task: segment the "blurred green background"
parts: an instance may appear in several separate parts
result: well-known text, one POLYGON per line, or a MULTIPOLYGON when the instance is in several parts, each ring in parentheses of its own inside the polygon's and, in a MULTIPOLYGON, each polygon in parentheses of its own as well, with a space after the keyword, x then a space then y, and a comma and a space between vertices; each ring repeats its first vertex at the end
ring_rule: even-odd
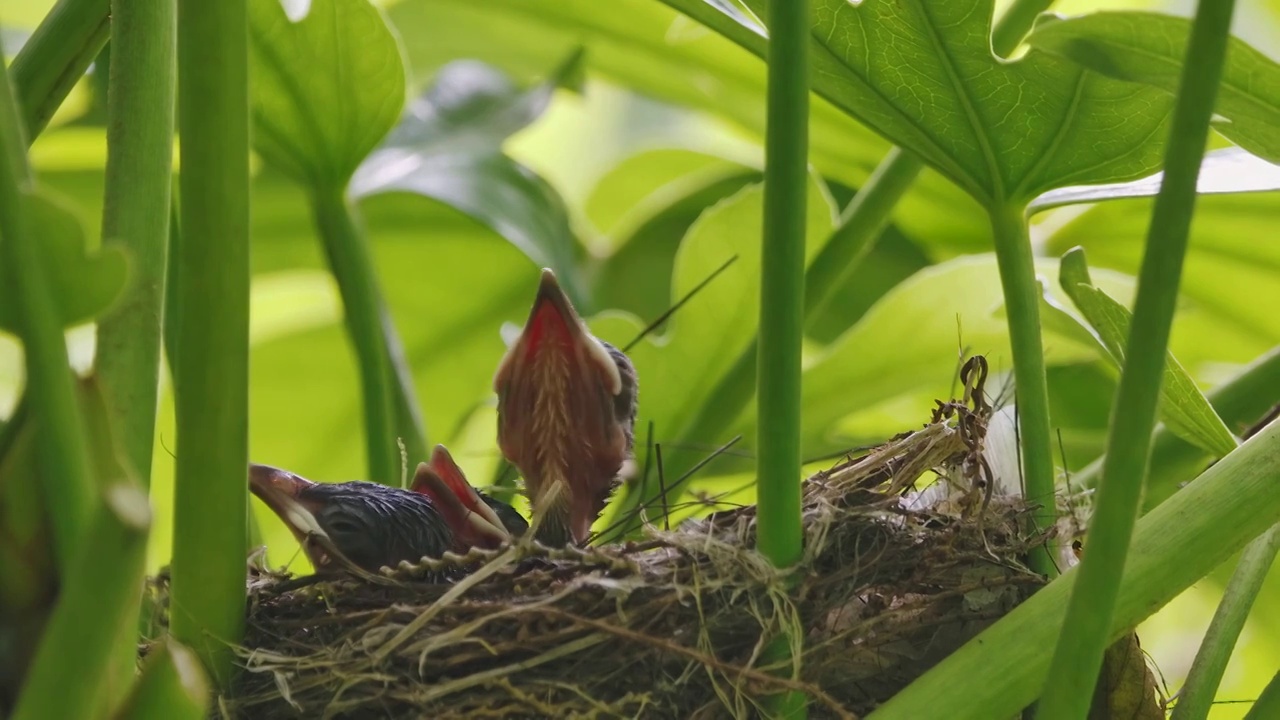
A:
MULTIPOLYGON (((672 300, 673 266, 680 240, 702 212, 757 180, 762 159, 763 63, 656 3, 621 2, 616 12, 579 0, 565 0, 541 14, 520 0, 402 0, 380 2, 404 45, 414 98, 452 61, 477 59, 504 71, 518 87, 540 81, 578 45, 585 45, 587 78, 581 92, 560 89, 543 115, 504 142, 504 153, 546 181, 562 201, 580 273, 598 334, 625 345, 642 319, 656 317, 672 300)), ((933 400, 948 395, 959 342, 988 355, 995 371, 1008 372, 1010 363, 987 221, 970 199, 929 171, 896 210, 894 223, 851 285, 812 331, 805 408, 826 448, 873 442, 924 422, 933 400)), ((407 352, 431 443, 445 442, 476 485, 488 484, 498 467, 490 381, 504 347, 499 328, 523 320, 537 281, 537 264, 490 224, 421 194, 391 191, 360 200, 385 292, 407 352)), ((253 184, 253 268, 250 457, 319 480, 358 479, 364 468, 359 386, 334 283, 326 271, 306 200, 297 185, 258 164, 253 184)), ((1198 207, 1171 349, 1204 389, 1209 389, 1280 341, 1280 193, 1203 197, 1198 207)), ((93 244, 98 242, 105 146, 99 75, 89 73, 30 152, 44 185, 73 200, 93 244)), ((1124 200, 1096 206, 1075 206, 1037 216, 1032 242, 1045 259, 1083 244, 1099 281, 1128 301, 1151 206, 1148 200, 1124 200)), ((1114 380, 1103 364, 1079 346, 1047 337, 1054 421, 1070 468, 1080 469, 1101 453, 1114 380)), ((1172 690, 1180 687, 1232 566, 1230 562, 1143 624, 1138 633, 1172 690)), ((812 159, 841 206, 888 149, 888 144, 819 103, 814 112, 812 159)), ((1272 571, 1221 686, 1219 701, 1254 699, 1280 663, 1280 574, 1272 571)), ((148 556, 152 571, 168 561, 171 524, 173 405, 167 389, 162 394, 151 492, 158 514, 148 556)), ((641 376, 641 405, 669 410, 705 389, 706 366, 667 363, 660 378, 641 376)), ((1280 58, 1280 0, 1241 0, 1234 32, 1273 58, 1280 58)), ((45 0, 0 0, 0 23, 9 54, 52 5, 45 0)), ((305 559, 275 516, 253 501, 272 564, 306 570, 305 559)), ((0 334, 0 418, 10 414, 21 379, 21 356, 13 339, 0 334)), ((1062 0, 1053 10, 1066 15, 1105 9, 1151 9, 1187 15, 1193 2, 1062 0)), ((741 486, 750 475, 749 451, 711 467, 691 490, 713 492, 741 486)), ((69 333, 74 366, 83 371, 92 365, 94 331, 88 326, 69 333)), ((1220 702, 1212 718, 1241 718, 1249 705, 1220 702)), ((563 232, 563 218, 543 208, 544 233, 563 232)), ((706 272, 719 264, 718 255, 689 261, 706 272)), ((706 453, 715 442, 706 446, 665 448, 670 453, 706 453)), ((731 250, 737 238, 707 240, 731 250)))

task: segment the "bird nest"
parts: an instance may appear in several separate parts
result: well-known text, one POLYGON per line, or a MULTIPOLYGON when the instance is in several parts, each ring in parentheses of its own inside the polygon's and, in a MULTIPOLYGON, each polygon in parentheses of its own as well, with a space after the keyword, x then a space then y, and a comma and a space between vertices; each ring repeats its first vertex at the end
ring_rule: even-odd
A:
MULTIPOLYGON (((551 549, 525 541, 503 549, 382 570, 381 575, 335 579, 297 578, 251 566, 246 637, 236 651, 244 669, 231 693, 219 698, 214 712, 223 717, 428 717, 437 718, 600 717, 714 718, 754 716, 765 696, 789 689, 808 693, 814 717, 855 717, 882 703, 1035 591, 1044 581, 1020 560, 1045 536, 1029 531, 1028 507, 1020 500, 996 493, 982 445, 991 409, 983 402, 980 383, 962 402, 940 403, 929 423, 810 478, 803 486, 804 557, 788 572, 777 571, 754 548, 757 518, 755 506, 718 512, 667 531, 649 528, 641 541, 595 547, 551 549), (789 636, 796 644, 795 661, 769 662, 769 646, 789 636), (933 487, 918 493, 922 479, 936 477, 933 487)), ((162 608, 167 587, 160 581, 155 596, 162 608)))

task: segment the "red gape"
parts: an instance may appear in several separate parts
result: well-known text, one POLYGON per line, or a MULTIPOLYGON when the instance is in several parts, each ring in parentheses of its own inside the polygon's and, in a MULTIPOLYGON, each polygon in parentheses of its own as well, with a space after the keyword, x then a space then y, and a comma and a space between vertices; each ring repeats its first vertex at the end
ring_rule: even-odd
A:
POLYGON ((503 541, 509 539, 510 535, 497 515, 480 497, 443 445, 436 445, 429 463, 419 464, 411 486, 412 490, 430 497, 453 531, 456 542, 455 551, 464 552, 471 547, 491 549, 498 547, 503 541))

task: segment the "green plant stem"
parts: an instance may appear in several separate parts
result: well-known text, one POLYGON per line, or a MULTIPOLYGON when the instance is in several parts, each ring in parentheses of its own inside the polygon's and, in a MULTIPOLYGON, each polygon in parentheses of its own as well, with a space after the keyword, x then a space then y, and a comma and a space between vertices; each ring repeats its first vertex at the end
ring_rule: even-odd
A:
MULTIPOLYGON (((1025 497, 1037 506, 1031 518, 1039 529, 1048 529, 1056 523, 1055 484, 1046 372, 1041 338, 1039 312, 1040 288, 1036 280, 1032 253, 1023 206, 1006 205, 993 208, 991 214, 995 248, 1007 312, 1015 380, 1025 497)), ((1034 570, 1049 577, 1058 575, 1048 547, 1038 547, 1031 553, 1030 564, 1034 570)))
POLYGON ((1253 603, 1280 548, 1280 523, 1248 545, 1245 549, 1201 644, 1172 714, 1172 720, 1202 720, 1207 717, 1222 677, 1253 603))
POLYGON ((760 513, 757 543, 761 551, 779 568, 793 565, 802 554, 800 519, 800 386, 805 257, 804 244, 806 219, 808 86, 808 0, 770 4, 768 111, 765 173, 761 297, 757 389, 759 400, 758 442, 760 513))
POLYGON ((33 235, 26 207, 26 194, 31 190, 32 180, 25 153, 22 124, 3 61, 0 61, 0 272, 15 304, 23 348, 32 416, 39 421, 38 455, 46 482, 40 488, 53 525, 55 555, 64 578, 83 539, 98 493, 89 470, 84 423, 74 394, 73 375, 69 367, 63 325, 50 286, 38 239, 33 235))
POLYGON ((1280 716, 1280 670, 1273 677, 1246 715, 1244 720, 1269 720, 1280 716))
POLYGON ((181 233, 176 266, 181 318, 177 334, 178 355, 175 376, 177 443, 173 554, 171 568, 171 627, 174 637, 197 652, 214 682, 225 689, 232 678, 231 645, 239 641, 244 623, 247 497, 248 328, 249 324, 249 133, 247 21, 246 0, 178 0, 178 35, 181 233))
POLYGON ((1112 615, 1148 467, 1150 444, 1180 278, 1196 197, 1196 185, 1225 54, 1235 0, 1202 0, 1198 4, 1166 152, 1163 181, 1155 202, 1140 274, 1126 355, 1109 432, 1100 488, 1089 532, 1087 551, 1079 567, 1079 577, 1055 651, 1051 673, 1036 717, 1048 720, 1079 718, 1086 713, 1109 637, 1112 615))
POLYGON ((115 47, 108 92, 108 149, 102 235, 104 243, 119 243, 131 255, 131 281, 126 293, 111 313, 100 321, 95 364, 126 456, 144 485, 149 487, 157 398, 163 294, 166 274, 173 139, 176 36, 174 0, 113 0, 112 11, 115 47))
MULTIPOLYGON (((789 567, 799 560, 803 551, 800 501, 801 435, 801 350, 803 339, 809 95, 809 0, 771 1, 768 10, 770 37, 767 53, 768 74, 764 185, 762 268, 757 376, 758 419, 758 548, 776 567, 789 567)), ((806 716, 806 700, 801 693, 782 693, 771 698, 770 709, 774 717, 799 718, 806 716)), ((786 629, 770 646, 767 659, 790 662, 798 671, 800 640, 786 629)))
POLYGON ((179 357, 178 336, 181 325, 180 314, 180 305, 182 294, 179 288, 178 266, 180 254, 179 250, 182 241, 180 229, 180 203, 176 189, 171 193, 169 210, 167 215, 168 243, 166 278, 164 289, 162 320, 162 339, 163 351, 168 361, 169 370, 174 386, 178 385, 176 376, 179 368, 179 357))
POLYGON ((896 147, 891 150, 850 202, 842 214, 840 223, 809 267, 806 278, 806 299, 804 315, 808 326, 818 320, 843 287, 847 286, 887 225, 895 206, 924 168, 924 164, 914 155, 896 147))
MULTIPOLYGON (((168 360, 173 387, 178 386, 177 375, 179 363, 178 330, 181 326, 180 311, 180 302, 182 294, 178 287, 178 273, 179 249, 181 242, 179 204, 176 191, 171 194, 170 206, 168 214, 168 243, 170 250, 168 254, 167 277, 163 299, 164 309, 162 316, 163 331, 162 336, 163 350, 168 360)), ((263 545, 262 534, 255 514, 250 511, 247 515, 248 539, 251 548, 263 545)))
MULTIPOLYGON (((923 168, 919 158, 895 147, 888 153, 842 213, 841 221, 826 245, 810 264, 805 277, 805 324, 813 323, 858 269, 887 224, 894 208, 923 168)), ((685 445, 722 435, 749 404, 752 397, 759 345, 757 338, 721 380, 699 413, 679 434, 675 445, 685 445)), ((1037 13, 1051 5, 1053 0, 1015 0, 995 26, 994 50, 999 54, 1008 54, 1028 32, 1037 13)), ((638 484, 626 486, 616 502, 621 516, 630 513, 632 521, 620 524, 612 538, 637 533, 643 527, 639 514, 631 511, 657 497, 657 488, 638 484)), ((752 53, 763 54, 756 35, 748 31, 728 37, 752 53)), ((699 3, 691 16, 695 21, 702 12, 717 13, 715 8, 699 3)), ((679 477, 687 467, 673 467, 671 475, 679 477)), ((667 487, 667 492, 677 494, 683 491, 683 486, 667 487)))
MULTIPOLYGON (((1280 423, 1273 423, 1138 522, 1129 561, 1119 582, 1118 600, 1107 628, 1108 639, 1116 639, 1154 613, 1280 519, 1280 494, 1274 490, 1280 477, 1280 423)), ((870 715, 867 720, 912 720, 937 716, 937 708, 946 708, 947 720, 974 720, 1011 717, 1034 700, 1050 677, 1050 655, 1044 650, 1055 641, 1071 595, 1079 580, 1079 565, 1034 593, 1030 598, 956 651, 870 715)), ((1092 696, 1092 687, 1083 692, 1086 703, 1092 696)))
POLYGON ((122 627, 133 627, 136 623, 135 597, 142 577, 150 513, 147 495, 131 483, 119 483, 107 489, 94 517, 85 542, 79 549, 61 586, 60 596, 44 633, 11 720, 43 720, 47 718, 90 718, 99 715, 98 703, 106 678, 114 666, 110 659, 122 627))
MULTIPOLYGON (((103 242, 120 244, 131 256, 130 283, 118 304, 98 324, 95 366, 107 409, 126 461, 144 488, 149 487, 155 434, 164 285, 166 275, 174 116, 176 32, 174 0, 112 0, 112 32, 116 49, 109 73, 107 99, 107 159, 102 234, 103 242)), ((118 667, 108 690, 120 694, 131 686, 136 664, 136 634, 131 623, 125 623, 118 634, 118 667)), ((141 585, 131 599, 131 615, 136 616, 140 609, 141 585)), ((114 694, 106 700, 113 703, 118 697, 114 694)))
POLYGON ((29 136, 28 142, 34 141, 107 42, 111 29, 111 0, 59 0, 18 53, 12 65, 13 80, 29 136))
POLYGON ((121 720, 199 720, 206 716, 209 694, 206 678, 197 659, 190 650, 169 638, 148 654, 133 692, 117 717, 121 720))
POLYGON ((313 210, 331 270, 338 284, 343 301, 347 331, 357 356, 363 397, 368 481, 400 486, 400 461, 393 424, 394 415, 390 357, 382 331, 383 312, 372 254, 364 235, 356 225, 354 214, 342 187, 317 191, 313 197, 313 210))

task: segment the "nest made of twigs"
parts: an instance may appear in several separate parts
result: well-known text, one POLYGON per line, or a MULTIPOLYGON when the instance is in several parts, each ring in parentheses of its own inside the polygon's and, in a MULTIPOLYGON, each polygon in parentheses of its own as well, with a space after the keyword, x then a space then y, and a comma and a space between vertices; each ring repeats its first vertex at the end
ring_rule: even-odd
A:
POLYGON ((420 717, 424 718, 607 717, 702 718, 751 717, 766 695, 790 688, 810 694, 812 716, 853 717, 887 699, 1028 596, 1044 581, 1020 562, 1035 543, 1023 501, 990 493, 993 483, 981 448, 990 408, 967 392, 961 403, 941 403, 929 424, 810 479, 803 488, 804 557, 790 572, 779 572, 754 550, 755 507, 720 512, 667 532, 650 529, 644 542, 559 551, 524 543, 493 553, 474 553, 464 561, 432 561, 385 571, 379 581, 296 579, 258 569, 250 579, 247 636, 237 652, 245 669, 232 693, 218 700, 216 712, 225 717, 420 717), (798 666, 769 667, 764 648, 786 631, 803 644, 798 666), (941 479, 921 496, 911 485, 932 471, 941 479), (467 564, 461 579, 441 582, 441 573, 458 571, 467 564))

